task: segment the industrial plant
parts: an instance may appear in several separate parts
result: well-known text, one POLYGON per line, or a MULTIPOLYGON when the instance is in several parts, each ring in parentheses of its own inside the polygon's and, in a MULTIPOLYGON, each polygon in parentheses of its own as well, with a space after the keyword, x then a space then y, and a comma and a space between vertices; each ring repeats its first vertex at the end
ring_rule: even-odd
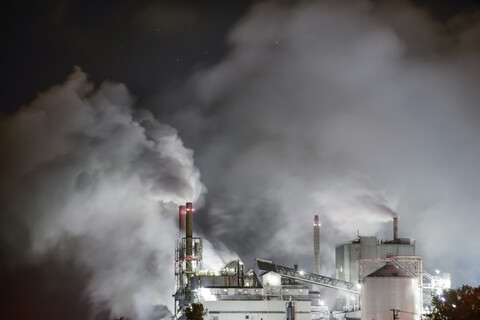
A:
POLYGON ((326 276, 320 274, 320 225, 318 214, 313 217, 313 255, 314 268, 313 272, 301 271, 295 263, 292 267, 278 265, 271 260, 256 258, 256 264, 261 273, 258 275, 253 269, 245 270, 242 261, 236 260, 227 263, 222 270, 203 270, 202 265, 202 238, 193 236, 193 221, 194 209, 191 202, 179 207, 179 233, 175 250, 175 268, 174 319, 186 319, 185 311, 195 303, 203 304, 205 312, 204 320, 265 320, 376 319, 397 319, 420 320, 422 315, 430 311, 431 294, 450 287, 450 274, 432 275, 422 270, 422 257, 416 254, 415 241, 398 237, 398 218, 393 218, 393 239, 379 241, 376 236, 358 236, 354 240, 336 246, 335 255, 336 265, 335 278, 326 276), (324 304, 320 287, 333 288, 336 292, 336 305, 332 308, 324 304))

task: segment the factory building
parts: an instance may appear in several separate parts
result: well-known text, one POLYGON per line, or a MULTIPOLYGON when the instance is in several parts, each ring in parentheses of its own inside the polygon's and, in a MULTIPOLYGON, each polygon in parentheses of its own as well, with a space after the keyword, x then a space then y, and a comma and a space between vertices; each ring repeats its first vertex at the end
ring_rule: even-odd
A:
MULTIPOLYGON (((356 239, 344 244, 337 245, 335 254, 336 268, 336 277, 341 280, 358 283, 359 279, 359 261, 362 259, 368 259, 373 260, 378 259, 383 260, 392 255, 409 256, 415 256, 416 252, 415 247, 415 241, 405 238, 398 238, 398 218, 393 218, 393 240, 385 241, 379 241, 376 236, 360 236, 356 239)), ((380 265, 371 264, 363 271, 364 275, 375 271, 380 265)))
MULTIPOLYGON (((407 238, 398 238, 398 217, 393 219, 393 240, 385 240, 379 241, 376 236, 362 236, 358 235, 357 239, 336 246, 335 254, 336 272, 336 278, 349 282, 361 284, 364 276, 372 273, 384 265, 388 258, 392 256, 415 256, 415 242, 407 238)), ((360 310, 360 300, 358 296, 346 295, 338 295, 336 308, 346 310, 360 310)), ((360 311, 351 317, 355 319, 360 319, 360 311)))
POLYGON ((320 260, 320 225, 318 216, 314 216, 313 235, 313 247, 314 273, 298 269, 297 264, 293 268, 277 265, 269 260, 256 258, 257 266, 262 272, 259 277, 252 269, 245 272, 243 263, 237 259, 226 264, 222 270, 212 271, 202 269, 202 238, 193 236, 193 219, 194 209, 191 203, 179 207, 179 234, 175 251, 175 268, 176 290, 174 296, 175 319, 185 319, 185 310, 195 303, 202 303, 205 313, 204 320, 305 320, 340 319, 403 319, 418 320, 428 307, 423 298, 427 289, 428 294, 450 287, 449 274, 444 277, 430 275, 422 271, 422 258, 415 255, 415 242, 405 238, 398 238, 398 218, 393 219, 393 240, 380 241, 374 236, 361 236, 350 242, 336 246, 336 278, 327 277, 319 274, 320 260), (319 290, 320 286, 336 289, 339 294, 334 312, 323 304, 319 290))
MULTIPOLYGON (((283 284, 280 275, 270 272, 263 274, 263 286, 256 279, 255 273, 251 270, 245 276, 245 281, 242 286, 240 282, 233 285, 224 286, 216 280, 212 281, 215 277, 209 276, 208 281, 205 281, 204 277, 200 275, 198 279, 201 284, 197 297, 207 311, 205 319, 214 320, 281 320, 286 319, 288 314, 289 319, 306 320, 311 320, 311 302, 308 287, 301 284, 283 284)), ((233 268, 225 272, 230 272, 236 276, 241 265, 239 260, 228 264, 233 268)))
MULTIPOLYGON (((193 235, 193 217, 194 209, 190 202, 184 206, 179 206, 179 238, 177 242, 175 253, 175 267, 176 291, 174 295, 175 303, 174 307, 175 313, 174 319, 185 319, 185 310, 194 303, 201 303, 206 311, 205 320, 298 320, 325 319, 331 317, 328 308, 322 304, 319 292, 310 292, 309 287, 303 284, 302 277, 310 276, 297 268, 291 269, 275 265, 268 261, 262 261, 258 265, 265 265, 264 272, 259 279, 253 270, 244 271, 243 264, 240 260, 231 261, 221 271, 207 271, 201 269, 202 257, 202 239, 193 235)), ((318 229, 314 233, 317 243, 316 247, 318 260, 318 229)), ((336 280, 320 276, 322 281, 331 282, 336 280)), ((318 227, 318 216, 316 219, 318 227)))

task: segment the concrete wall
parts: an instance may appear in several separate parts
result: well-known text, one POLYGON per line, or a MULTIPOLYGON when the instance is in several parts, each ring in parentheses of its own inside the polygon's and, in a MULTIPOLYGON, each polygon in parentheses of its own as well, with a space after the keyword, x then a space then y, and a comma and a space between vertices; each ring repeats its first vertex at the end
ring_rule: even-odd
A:
MULTIPOLYGON (((288 301, 276 300, 264 300, 262 301, 207 301, 203 303, 208 312, 205 318, 207 320, 285 320, 286 305, 288 301)), ((311 301, 295 301, 295 320, 311 320, 311 301)))

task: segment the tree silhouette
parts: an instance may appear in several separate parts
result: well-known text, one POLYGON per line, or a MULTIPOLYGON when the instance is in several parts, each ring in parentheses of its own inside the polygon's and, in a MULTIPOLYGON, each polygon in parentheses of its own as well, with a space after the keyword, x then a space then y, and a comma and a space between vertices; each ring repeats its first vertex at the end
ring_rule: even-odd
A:
POLYGON ((480 286, 475 288, 464 284, 462 287, 454 290, 444 290, 441 295, 435 296, 432 297, 432 313, 426 316, 427 319, 436 320, 448 320, 452 319, 459 320, 476 320, 480 319, 480 286))
POLYGON ((186 318, 189 320, 203 320, 203 318, 206 314, 206 312, 204 309, 203 304, 199 303, 193 303, 185 312, 186 318))

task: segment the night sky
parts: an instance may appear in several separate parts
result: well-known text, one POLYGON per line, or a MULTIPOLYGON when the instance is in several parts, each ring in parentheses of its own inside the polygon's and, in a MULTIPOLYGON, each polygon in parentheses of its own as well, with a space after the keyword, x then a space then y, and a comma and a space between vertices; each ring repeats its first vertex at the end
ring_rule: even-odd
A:
POLYGON ((0 143, 0 282, 2 289, 0 312, 1 319, 107 319, 123 316, 139 319, 168 318, 173 299, 173 258, 177 206, 191 200, 197 204, 196 232, 205 238, 205 266, 216 267, 239 256, 249 268, 257 256, 289 265, 296 263, 308 270, 313 269, 311 237, 312 216, 319 213, 322 224, 322 274, 334 275, 334 245, 354 239, 357 233, 391 239, 391 217, 398 214, 400 236, 414 239, 427 271, 451 272, 453 286, 480 285, 480 197, 480 105, 480 1, 119 1, 7 1, 1 3, 2 33, 0 143))

